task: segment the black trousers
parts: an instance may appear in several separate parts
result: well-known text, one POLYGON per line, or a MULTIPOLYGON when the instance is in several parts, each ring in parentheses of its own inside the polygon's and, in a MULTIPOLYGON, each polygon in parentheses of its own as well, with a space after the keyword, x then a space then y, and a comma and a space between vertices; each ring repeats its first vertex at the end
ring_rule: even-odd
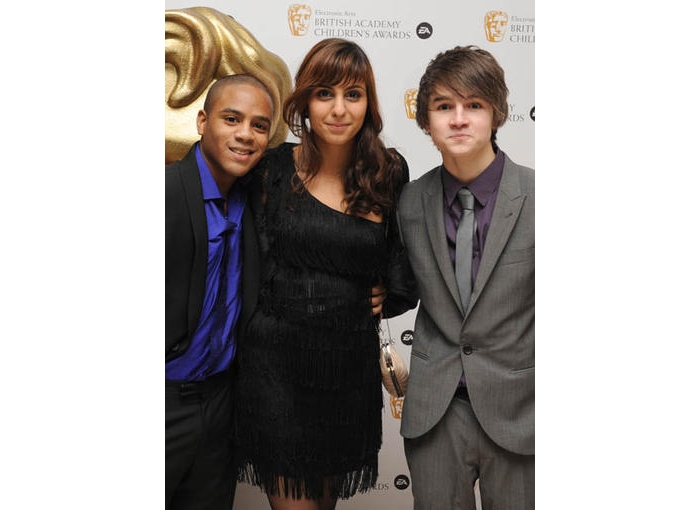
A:
POLYGON ((166 381, 165 391, 165 510, 231 510, 236 486, 233 458, 233 397, 232 378, 229 373, 216 375, 201 383, 179 383, 166 381))

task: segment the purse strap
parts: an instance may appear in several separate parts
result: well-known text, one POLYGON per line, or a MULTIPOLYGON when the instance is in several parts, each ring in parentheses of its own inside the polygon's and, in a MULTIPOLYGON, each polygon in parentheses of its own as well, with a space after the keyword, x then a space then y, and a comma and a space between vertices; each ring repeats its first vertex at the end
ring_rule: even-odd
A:
POLYGON ((393 338, 390 331, 389 320, 383 317, 383 312, 380 312, 380 317, 375 326, 378 334, 380 345, 381 346, 388 344, 393 344, 394 342, 393 338), (386 326, 386 335, 383 334, 384 332, 382 328, 382 321, 386 326), (386 339, 386 341, 383 340, 386 339))

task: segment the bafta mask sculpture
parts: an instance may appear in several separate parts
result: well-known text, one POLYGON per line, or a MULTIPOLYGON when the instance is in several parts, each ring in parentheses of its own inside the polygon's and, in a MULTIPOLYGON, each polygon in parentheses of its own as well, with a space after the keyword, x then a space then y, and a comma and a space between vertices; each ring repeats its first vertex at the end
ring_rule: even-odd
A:
POLYGON ((508 14, 503 11, 493 10, 486 13, 484 19, 484 26, 486 37, 489 42, 502 42, 505 36, 508 20, 508 14))
POLYGON ((264 48, 250 32, 228 15, 207 7, 194 7, 183 9, 165 11, 165 160, 166 164, 182 158, 193 143, 199 139, 196 127, 197 112, 202 108, 207 91, 213 82, 226 75, 245 73, 254 75, 267 86, 273 97, 274 115, 270 141, 271 148, 286 140, 288 130, 281 116, 281 107, 292 86, 291 76, 287 66, 282 59, 264 48))
POLYGON ((416 112, 417 108, 417 99, 418 89, 412 88, 405 91, 404 96, 404 106, 406 115, 408 119, 415 119, 416 112))
POLYGON ((305 36, 307 33, 309 28, 311 15, 312 12, 311 7, 306 4, 293 4, 288 7, 288 21, 290 32, 295 36, 305 36))

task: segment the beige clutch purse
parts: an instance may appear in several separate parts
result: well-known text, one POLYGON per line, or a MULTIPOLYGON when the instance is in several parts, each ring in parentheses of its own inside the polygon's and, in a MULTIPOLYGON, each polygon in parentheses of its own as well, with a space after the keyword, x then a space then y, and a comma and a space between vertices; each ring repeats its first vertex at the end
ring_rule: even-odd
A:
POLYGON ((395 397, 404 397, 408 381, 408 367, 396 350, 394 343, 389 330, 388 319, 380 319, 377 329, 380 345, 380 357, 379 361, 383 385, 390 394, 395 397), (386 326, 386 332, 381 328, 382 320, 386 326))

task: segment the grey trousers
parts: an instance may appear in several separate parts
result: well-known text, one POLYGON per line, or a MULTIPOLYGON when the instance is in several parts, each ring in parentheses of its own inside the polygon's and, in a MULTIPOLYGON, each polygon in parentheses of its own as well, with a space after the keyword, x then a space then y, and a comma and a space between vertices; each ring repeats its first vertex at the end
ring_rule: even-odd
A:
POLYGON ((425 435, 412 439, 404 439, 404 448, 411 477, 414 500, 414 510, 477 510, 474 486, 479 479, 479 492, 482 510, 535 510, 534 486, 535 470, 534 455, 519 455, 503 449, 493 442, 482 429, 476 418, 468 399, 454 398, 440 422, 425 435))

